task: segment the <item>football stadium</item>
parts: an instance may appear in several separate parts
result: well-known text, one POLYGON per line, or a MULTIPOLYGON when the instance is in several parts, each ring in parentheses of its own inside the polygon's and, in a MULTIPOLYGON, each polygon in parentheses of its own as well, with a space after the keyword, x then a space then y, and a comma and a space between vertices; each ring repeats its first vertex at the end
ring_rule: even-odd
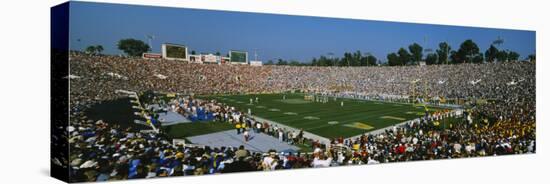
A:
POLYGON ((135 57, 100 56, 74 52, 71 56, 71 123, 70 127, 71 163, 75 169, 73 181, 91 181, 82 172, 97 172, 96 168, 110 167, 118 173, 108 179, 125 179, 149 177, 194 175, 216 173, 317 167, 486 156, 531 153, 535 153, 535 119, 534 74, 535 66, 534 62, 517 62, 445 65, 353 67, 283 66, 254 66, 239 64, 195 64, 172 60, 154 60, 135 57), (333 79, 350 81, 344 86, 325 82, 320 73, 333 79), (101 158, 80 156, 92 154, 109 154, 101 158), (378 75, 399 76, 389 80, 378 75), (349 90, 367 88, 369 92, 349 90), (423 75, 425 70, 432 71, 431 75, 423 75), (452 72, 453 78, 443 77, 452 72), (157 164, 175 164, 161 167, 157 164))
MULTIPOLYGON (((216 53, 188 43, 176 43, 177 38, 150 48, 152 36, 147 36, 149 44, 141 40, 120 38, 117 47, 123 54, 102 53, 103 47, 90 46, 85 49, 74 48, 69 55, 70 74, 66 77, 70 82, 70 124, 67 128, 70 152, 67 160, 56 160, 69 166, 71 182, 100 181, 213 174, 250 171, 262 171, 446 159, 481 157, 536 153, 535 86, 536 61, 534 54, 521 56, 516 52, 499 47, 503 41, 499 38, 481 50, 473 39, 458 40, 456 48, 449 48, 449 43, 441 41, 435 51, 424 50, 418 43, 402 46, 397 52, 383 53, 385 58, 379 59, 366 52, 316 53, 322 56, 299 62, 276 60, 260 61, 255 50, 231 49, 216 53)), ((221 50, 219 45, 201 44, 221 50)), ((239 43, 228 42, 237 49, 239 43)))

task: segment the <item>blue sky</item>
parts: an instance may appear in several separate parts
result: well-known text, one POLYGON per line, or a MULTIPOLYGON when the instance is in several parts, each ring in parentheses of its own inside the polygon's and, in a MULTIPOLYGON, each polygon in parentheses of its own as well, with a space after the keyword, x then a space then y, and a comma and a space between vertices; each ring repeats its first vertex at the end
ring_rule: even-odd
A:
POLYGON ((314 57, 325 55, 330 52, 339 58, 345 51, 352 52, 358 50, 371 53, 379 59, 385 62, 387 53, 395 52, 401 47, 407 48, 410 43, 417 42, 425 48, 437 49, 438 42, 447 41, 453 49, 457 49, 463 40, 470 39, 475 41, 483 52, 488 48, 490 44, 500 36, 505 41, 500 47, 518 52, 524 59, 527 55, 535 53, 535 32, 531 31, 451 26, 343 19, 251 13, 175 8, 96 3, 82 2, 71 2, 70 18, 70 41, 71 49, 82 49, 89 45, 102 44, 107 54, 116 54, 123 53, 116 48, 117 41, 124 38, 135 38, 147 42, 146 35, 155 35, 152 45, 153 52, 160 52, 161 43, 176 43, 186 45, 199 53, 214 53, 218 51, 224 54, 231 50, 247 50, 253 60, 253 50, 257 50, 259 60, 265 61, 280 58, 288 60, 310 61, 314 57))

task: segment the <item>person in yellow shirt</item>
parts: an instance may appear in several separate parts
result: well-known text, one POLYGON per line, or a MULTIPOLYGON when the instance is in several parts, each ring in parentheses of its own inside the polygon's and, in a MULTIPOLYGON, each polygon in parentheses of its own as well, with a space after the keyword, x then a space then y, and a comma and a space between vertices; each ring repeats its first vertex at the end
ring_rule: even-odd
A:
POLYGON ((353 150, 358 151, 360 146, 358 143, 354 143, 356 144, 353 144, 353 150))
POLYGON ((237 129, 237 134, 240 134, 241 132, 241 124, 240 123, 236 123, 235 125, 236 131, 237 129))

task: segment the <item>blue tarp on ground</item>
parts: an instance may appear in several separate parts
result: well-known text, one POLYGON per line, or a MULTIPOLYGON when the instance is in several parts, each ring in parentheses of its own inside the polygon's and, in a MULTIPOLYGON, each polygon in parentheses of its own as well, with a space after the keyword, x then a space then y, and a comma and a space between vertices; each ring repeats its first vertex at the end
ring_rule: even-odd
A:
POLYGON ((197 108, 196 113, 196 114, 186 117, 178 113, 170 111, 167 111, 156 104, 152 104, 154 105, 149 105, 148 108, 158 113, 158 119, 162 124, 163 126, 176 124, 181 123, 185 123, 201 121, 210 121, 214 120, 214 116, 212 112, 207 112, 202 108, 197 108))
POLYGON ((212 147, 221 147, 226 146, 239 147, 240 145, 244 145, 245 149, 258 152, 266 152, 270 150, 270 149, 274 149, 279 152, 295 152, 299 150, 299 148, 295 146, 280 141, 276 138, 262 133, 254 133, 252 130, 250 133, 250 140, 245 143, 243 134, 237 134, 236 130, 228 130, 219 132, 196 136, 186 138, 195 144, 206 145, 212 147))

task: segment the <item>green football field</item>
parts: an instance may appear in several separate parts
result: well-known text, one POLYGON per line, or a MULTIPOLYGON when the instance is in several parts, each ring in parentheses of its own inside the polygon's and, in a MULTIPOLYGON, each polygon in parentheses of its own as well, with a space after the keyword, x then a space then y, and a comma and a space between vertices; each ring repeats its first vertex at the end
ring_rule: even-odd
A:
MULTIPOLYGON (((202 96, 198 98, 214 99, 227 104, 234 106, 239 110, 246 113, 250 109, 253 115, 316 134, 320 136, 328 138, 345 137, 351 137, 413 119, 423 116, 425 111, 424 107, 410 104, 390 103, 385 102, 347 99, 330 97, 328 103, 324 103, 304 100, 304 94, 256 94, 254 95, 234 95, 202 96), (251 98, 254 102, 250 105, 251 98), (254 101, 258 96, 258 102, 254 101)), ((434 111, 439 108, 428 107, 429 111, 434 111)))

